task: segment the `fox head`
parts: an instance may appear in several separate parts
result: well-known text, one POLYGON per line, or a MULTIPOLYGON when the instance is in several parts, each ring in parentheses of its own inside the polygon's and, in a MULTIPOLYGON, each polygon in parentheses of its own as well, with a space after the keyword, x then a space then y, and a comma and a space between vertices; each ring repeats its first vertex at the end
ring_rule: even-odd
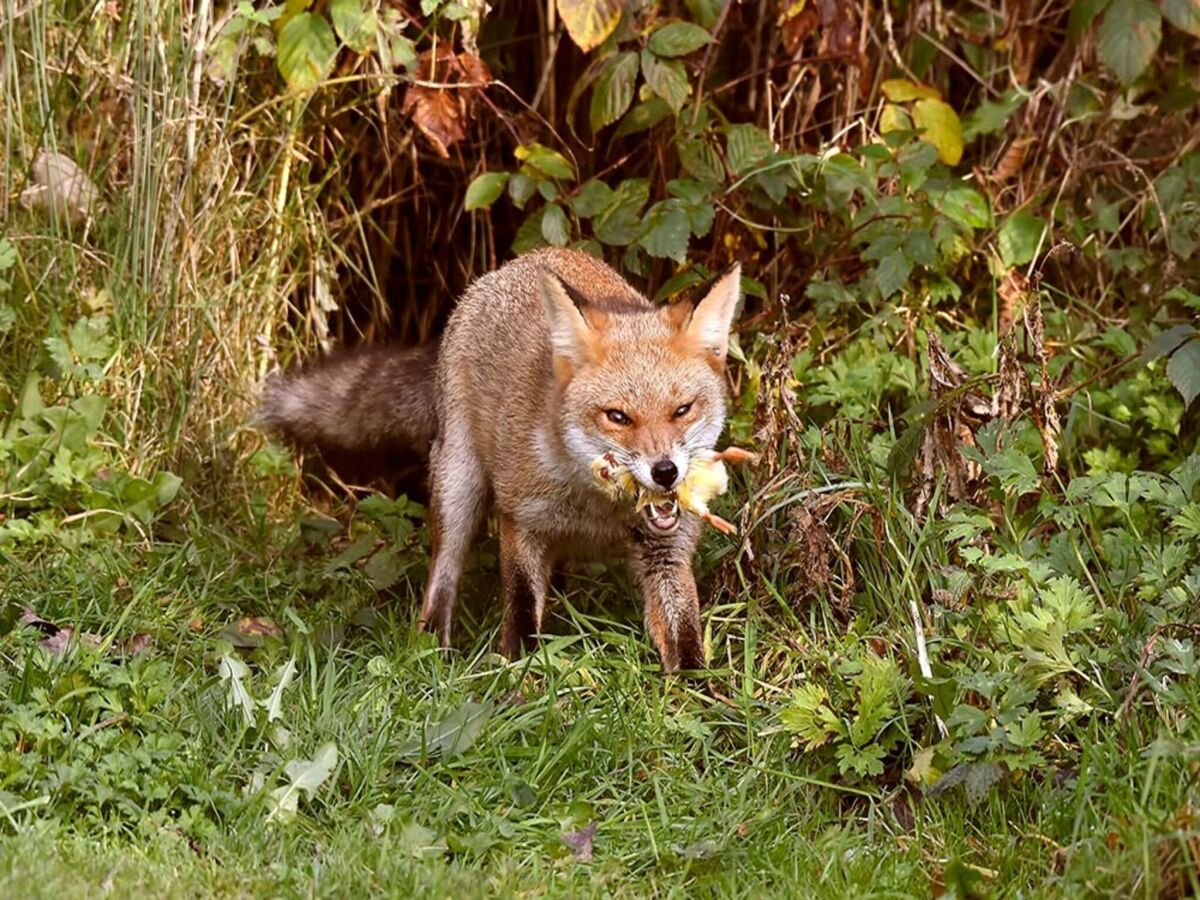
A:
MULTIPOLYGON (((725 425, 727 399, 725 368, 729 331, 740 297, 740 270, 737 266, 717 282, 700 303, 653 307, 580 295, 547 269, 542 271, 541 292, 550 333, 562 443, 585 474, 596 457, 609 452, 652 494, 669 496, 686 476, 693 456, 712 450, 725 425)), ((678 522, 678 507, 651 507, 647 518, 662 530, 671 531, 678 522)))

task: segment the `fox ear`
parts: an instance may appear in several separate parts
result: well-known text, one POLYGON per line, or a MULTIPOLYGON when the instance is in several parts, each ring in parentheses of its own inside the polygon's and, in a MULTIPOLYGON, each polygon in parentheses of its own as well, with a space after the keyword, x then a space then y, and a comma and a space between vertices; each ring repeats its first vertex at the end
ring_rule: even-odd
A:
POLYGON ((540 291, 547 321, 554 358, 568 362, 573 367, 581 366, 592 358, 595 345, 595 334, 569 289, 559 277, 545 267, 539 270, 540 291))
POLYGON ((694 311, 686 327, 685 334, 698 345, 702 352, 711 357, 717 362, 724 362, 728 347, 728 334, 741 297, 740 284, 740 264, 737 264, 713 286, 694 311))

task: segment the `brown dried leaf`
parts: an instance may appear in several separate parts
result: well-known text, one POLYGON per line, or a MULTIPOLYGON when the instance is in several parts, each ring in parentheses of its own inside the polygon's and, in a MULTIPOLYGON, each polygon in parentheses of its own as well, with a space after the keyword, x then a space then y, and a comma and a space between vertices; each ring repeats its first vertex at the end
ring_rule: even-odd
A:
POLYGON ((1017 313, 1024 310, 1028 295, 1029 287, 1028 278, 1016 268, 1008 270, 997 289, 1000 300, 999 321, 999 334, 1004 335, 1009 333, 1016 319, 1017 313))
POLYGON ((1010 179, 1021 171, 1029 148, 1033 142, 1033 138, 1026 136, 1012 141, 999 161, 988 176, 991 181, 999 183, 1010 179))
POLYGON ((96 649, 104 643, 100 637, 89 633, 76 633, 74 629, 68 626, 60 628, 57 632, 43 640, 40 645, 46 651, 57 656, 65 655, 72 645, 76 642, 81 645, 96 649))
POLYGON ((572 849, 575 860, 581 863, 593 863, 593 842, 597 827, 597 823, 593 822, 579 831, 564 833, 561 836, 565 844, 572 849))
POLYGON ((441 157, 449 158, 449 147, 466 138, 466 128, 474 118, 481 89, 491 80, 490 71, 481 59, 469 53, 456 54, 448 47, 440 47, 436 55, 427 51, 418 61, 418 80, 407 88, 401 111, 411 114, 414 123, 441 157))
POLYGON ((283 632, 275 621, 268 617, 245 617, 227 626, 220 633, 220 638, 228 641, 237 647, 249 648, 262 646, 268 638, 283 639, 283 632))

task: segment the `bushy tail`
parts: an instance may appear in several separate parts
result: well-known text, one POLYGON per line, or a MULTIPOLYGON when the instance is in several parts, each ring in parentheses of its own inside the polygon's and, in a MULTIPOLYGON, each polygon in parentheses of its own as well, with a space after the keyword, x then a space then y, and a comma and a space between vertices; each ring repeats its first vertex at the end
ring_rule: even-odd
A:
POLYGON ((435 390, 437 348, 434 344, 411 348, 367 347, 339 353, 305 365, 290 373, 273 375, 267 382, 255 422, 299 445, 314 446, 323 452, 344 455, 415 452, 425 454, 437 433, 435 390))

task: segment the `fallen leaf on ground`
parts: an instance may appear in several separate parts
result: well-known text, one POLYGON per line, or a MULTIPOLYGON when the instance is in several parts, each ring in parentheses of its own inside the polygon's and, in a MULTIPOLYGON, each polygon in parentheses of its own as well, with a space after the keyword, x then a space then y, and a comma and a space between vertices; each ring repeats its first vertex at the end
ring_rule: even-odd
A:
POLYGON ((582 863, 593 863, 593 841, 597 828, 597 823, 594 822, 575 832, 562 833, 561 837, 565 844, 572 849, 575 860, 582 863))

